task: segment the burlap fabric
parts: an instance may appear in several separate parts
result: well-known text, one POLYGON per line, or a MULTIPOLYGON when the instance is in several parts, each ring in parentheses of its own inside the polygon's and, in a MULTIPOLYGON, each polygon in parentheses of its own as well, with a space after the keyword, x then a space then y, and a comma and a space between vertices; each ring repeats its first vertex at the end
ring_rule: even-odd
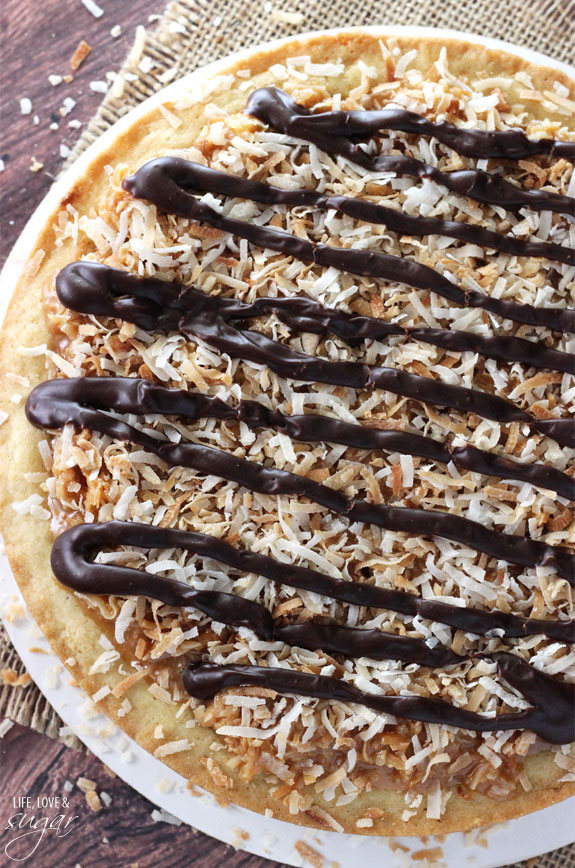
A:
MULTIPOLYGON (((575 0, 331 0, 276 0, 265 4, 260 0, 177 0, 169 3, 155 30, 146 34, 144 48, 139 40, 119 72, 121 78, 109 92, 71 154, 68 164, 105 130, 134 106, 172 80, 239 49, 294 33, 333 27, 379 24, 407 24, 451 28, 502 39, 546 53, 559 60, 575 63, 575 0), (144 54, 154 61, 150 73, 143 73, 139 65, 144 54)), ((24 689, 7 687, 0 688, 0 715, 56 738, 62 722, 36 687, 31 685, 24 689)), ((575 849, 575 844, 520 865, 535 868, 575 868, 575 849)), ((23 671, 20 661, 0 625, 0 669, 9 668, 23 671)), ((74 746, 83 748, 76 740, 74 746)))

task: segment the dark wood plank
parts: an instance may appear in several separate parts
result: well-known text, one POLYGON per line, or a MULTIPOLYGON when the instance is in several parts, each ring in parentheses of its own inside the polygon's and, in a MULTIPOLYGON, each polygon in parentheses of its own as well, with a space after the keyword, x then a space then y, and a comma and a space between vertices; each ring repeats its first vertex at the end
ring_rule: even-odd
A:
POLYGON ((103 96, 90 90, 90 82, 104 80, 107 72, 116 70, 132 45, 136 25, 155 26, 148 18, 163 11, 164 0, 97 0, 105 14, 96 20, 78 0, 3 0, 0 4, 0 31, 2 42, 0 113, 2 121, 2 141, 0 155, 5 163, 5 171, 1 174, 3 229, 0 241, 0 265, 4 261, 29 216, 47 191, 61 167, 60 143, 71 147, 82 131, 69 128, 68 120, 76 119, 85 123, 93 116, 103 96), (51 86, 47 76, 71 74, 69 60, 82 38, 92 46, 92 51, 74 75, 73 83, 51 86), (57 115, 64 99, 69 96, 76 101, 76 106, 65 119, 57 115), (32 101, 32 114, 21 115, 19 100, 25 97, 32 101), (36 173, 29 170, 33 157, 43 164, 43 169, 36 173), (110 33, 111 28, 118 24, 122 26, 122 35, 114 40, 110 33), (53 121, 59 122, 59 130, 50 130, 53 121), (36 114, 41 118, 36 126, 33 119, 36 114))
MULTIPOLYGON (((99 760, 91 755, 86 756, 53 740, 15 724, 0 743, 0 764, 2 768, 2 796, 0 800, 0 865, 8 867, 19 864, 6 856, 5 847, 19 833, 7 828, 10 817, 23 811, 50 818, 59 813, 79 818, 69 825, 70 834, 59 838, 53 833, 46 833, 32 856, 22 863, 30 868, 73 868, 78 863, 84 868, 129 868, 136 865, 141 868, 218 868, 225 864, 227 868, 283 868, 279 864, 237 851, 187 827, 154 822, 150 816, 154 806, 118 778, 112 778, 99 760), (96 782, 97 792, 105 791, 112 799, 110 806, 96 813, 91 810, 76 782, 82 776, 96 782), (69 806, 62 808, 38 808, 35 804, 38 797, 68 797, 69 806), (13 799, 19 796, 31 797, 34 808, 21 808, 13 805, 13 799), (66 780, 75 785, 69 794, 64 788, 66 780)), ((8 856, 21 858, 32 850, 33 843, 29 837, 9 848, 8 856)))

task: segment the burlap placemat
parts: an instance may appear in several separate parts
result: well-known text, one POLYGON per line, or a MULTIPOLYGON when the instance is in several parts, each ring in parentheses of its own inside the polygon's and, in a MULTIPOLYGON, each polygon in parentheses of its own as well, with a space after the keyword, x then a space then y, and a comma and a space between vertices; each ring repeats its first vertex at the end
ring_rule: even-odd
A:
MULTIPOLYGON (((133 107, 172 80, 239 49, 294 33, 334 27, 376 24, 407 24, 451 28, 502 39, 546 53, 559 60, 575 63, 575 0, 418 0, 271 0, 177 0, 169 3, 154 32, 139 31, 132 49, 95 116, 87 127, 67 161, 67 166, 107 128, 133 107), (144 56, 151 59, 142 63, 144 56)), ((0 714, 57 739, 62 722, 34 684, 24 688, 4 686, 0 688, 0 714)), ((535 868, 575 868, 575 849, 575 844, 520 865, 535 868)), ((23 666, 0 624, 0 668, 23 672, 23 666)), ((67 738, 67 742, 83 750, 80 742, 67 738)))

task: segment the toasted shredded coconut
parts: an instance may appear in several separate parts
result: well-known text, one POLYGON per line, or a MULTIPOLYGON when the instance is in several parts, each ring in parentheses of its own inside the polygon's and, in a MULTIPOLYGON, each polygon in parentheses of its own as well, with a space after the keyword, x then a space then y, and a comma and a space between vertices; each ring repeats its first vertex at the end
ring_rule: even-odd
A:
MULTIPOLYGON (((258 639, 247 630, 226 628, 190 608, 183 624, 169 605, 112 597, 91 604, 114 625, 115 642, 143 668, 126 675, 111 691, 118 698, 146 675, 151 695, 189 718, 185 725, 211 727, 232 760, 229 768, 210 757, 205 766, 219 788, 233 788, 232 769, 249 778, 263 767, 275 795, 294 816, 307 811, 323 827, 343 831, 340 823, 296 788, 298 774, 323 803, 343 807, 372 785, 366 767, 386 787, 404 792, 404 822, 418 814, 439 820, 450 796, 450 777, 467 788, 501 799, 530 784, 520 770, 526 753, 539 748, 531 734, 518 731, 471 736, 448 728, 397 721, 359 705, 229 690, 204 706, 190 700, 158 664, 190 652, 212 662, 262 664, 335 676, 375 694, 426 694, 489 716, 530 705, 497 675, 494 663, 473 659, 441 671, 392 661, 346 660, 258 639)), ((265 496, 188 468, 170 467, 143 449, 68 426, 38 448, 47 472, 48 504, 60 529, 69 520, 106 521, 114 518, 208 533, 290 564, 311 567, 339 579, 407 590, 426 599, 535 617, 573 618, 572 591, 547 567, 510 569, 463 545, 351 523, 302 498, 265 496)), ((63 214, 62 237, 81 240, 86 257, 143 275, 195 284, 205 292, 252 301, 261 296, 308 296, 326 305, 416 326, 548 340, 569 353, 575 349, 572 337, 509 322, 405 286, 304 263, 179 217, 159 217, 154 205, 129 197, 120 187, 125 168, 110 170, 110 196, 89 215, 63 214)), ((220 398, 233 406, 242 397, 290 414, 316 413, 367 426, 403 429, 456 445, 467 444, 528 464, 540 460, 566 471, 575 454, 517 422, 507 425, 415 402, 384 392, 359 393, 350 389, 285 380, 256 364, 231 358, 180 334, 151 335, 136 327, 57 310, 58 326, 75 335, 59 355, 47 353, 47 361, 65 375, 136 376, 220 398)), ((335 444, 300 444, 275 430, 250 430, 242 424, 157 416, 131 421, 155 437, 203 443, 314 479, 354 497, 400 506, 447 511, 498 530, 564 545, 573 544, 573 515, 561 497, 527 484, 483 476, 412 456, 354 451, 335 444)), ((466 222, 517 236, 574 245, 572 221, 549 212, 509 213, 450 193, 432 181, 376 175, 218 107, 218 95, 238 83, 230 76, 217 76, 162 113, 170 126, 180 125, 179 112, 203 102, 207 124, 187 150, 175 154, 244 177, 266 180, 286 190, 304 188, 371 199, 403 212, 466 222)), ((207 194, 201 199, 225 215, 339 247, 380 250, 429 265, 465 287, 521 303, 565 307, 573 290, 575 269, 548 261, 500 254, 444 237, 397 238, 384 227, 312 208, 283 209, 207 194)), ((97 556, 101 563, 120 563, 187 583, 190 587, 238 594, 297 624, 310 618, 422 638, 431 648, 441 643, 464 655, 510 649, 542 671, 575 679, 575 657, 542 635, 503 642, 497 632, 481 639, 435 622, 351 606, 250 575, 233 575, 220 565, 179 549, 151 552, 126 548, 97 556)), ((342 74, 340 59, 318 65, 305 55, 271 67, 269 77, 289 89, 301 89, 306 105, 360 110, 395 105, 462 125, 500 129, 525 126, 530 134, 570 136, 566 126, 557 129, 514 115, 501 99, 509 85, 493 76, 470 86, 451 72, 443 49, 431 81, 422 81, 414 54, 382 42, 382 54, 393 71, 393 81, 380 81, 365 62, 357 62, 357 86, 347 100, 308 80, 342 74)), ((448 383, 496 393, 544 419, 565 416, 575 410, 574 377, 451 351, 400 337, 351 348, 337 338, 292 332, 274 317, 254 321, 250 327, 299 351, 338 361, 358 361, 403 369, 448 383)), ((432 140, 391 132, 369 144, 374 152, 408 153, 446 171, 468 168, 473 163, 432 140)), ((503 169, 510 180, 575 195, 575 174, 567 162, 533 159, 503 169)), ((130 61, 136 72, 144 60, 145 29, 140 27, 130 61)), ((157 757, 189 748, 186 739, 158 746, 157 757)), ((566 111, 566 95, 555 88, 541 98, 566 111)), ((102 672, 118 660, 111 648, 93 663, 102 672)), ((358 828, 369 828, 379 817, 364 815, 358 828)), ((531 93, 529 77, 520 72, 515 79, 531 93)), ((23 510, 43 507, 38 494, 23 510)), ((250 75, 238 77, 248 94, 250 75)))
POLYGON ((154 750, 154 756, 160 758, 187 750, 192 746, 188 739, 181 739, 170 742, 167 742, 161 745, 154 750))
POLYGON ((94 0, 81 0, 82 3, 89 12, 96 18, 100 18, 104 14, 104 10, 100 7, 97 4, 94 0))

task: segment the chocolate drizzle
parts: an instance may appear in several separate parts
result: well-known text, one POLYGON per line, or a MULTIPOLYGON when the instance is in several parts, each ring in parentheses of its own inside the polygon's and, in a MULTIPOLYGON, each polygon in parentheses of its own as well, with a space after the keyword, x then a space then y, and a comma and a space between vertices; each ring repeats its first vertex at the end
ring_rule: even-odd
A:
POLYGON ((459 306, 479 308, 511 320, 554 330, 575 332, 575 309, 541 308, 493 297, 474 290, 464 290, 433 268, 414 261, 372 250, 339 248, 309 241, 283 231, 224 216, 186 190, 189 163, 176 157, 162 157, 148 162, 133 175, 122 180, 123 187, 134 196, 151 202, 164 211, 207 224, 245 239, 258 246, 292 256, 303 261, 336 268, 340 271, 402 283, 417 289, 431 291, 459 306))
POLYGON ((353 685, 337 678, 271 667, 234 665, 190 664, 184 674, 184 685, 191 695, 203 701, 210 700, 220 691, 230 687, 259 687, 272 689, 281 694, 307 696, 322 699, 361 704, 377 712, 401 718, 457 727, 468 731, 485 732, 528 728, 550 743, 562 744, 571 742, 574 737, 573 707, 575 700, 575 686, 558 681, 536 670, 515 654, 500 653, 495 656, 499 673, 532 703, 533 707, 517 713, 506 713, 490 717, 459 708, 433 697, 376 695, 364 692, 353 685))
POLYGON ((541 341, 531 341, 506 335, 490 337, 480 336, 473 333, 459 330, 415 329, 407 331, 413 339, 439 346, 451 351, 460 352, 470 351, 493 359, 512 363, 516 362, 537 368, 546 368, 567 373, 575 373, 575 355, 552 349, 541 341))
POLYGON ((197 605, 188 595, 189 586, 174 580, 152 576, 147 572, 117 565, 95 564, 90 558, 98 549, 123 545, 141 546, 147 548, 181 548, 226 565, 242 574, 255 573, 279 584, 304 590, 352 605, 376 609, 386 609, 406 616, 423 618, 445 624, 455 629, 482 636, 499 635, 508 638, 522 638, 533 635, 543 635, 560 642, 575 642, 575 620, 525 619, 509 613, 471 609, 432 599, 425 599, 404 591, 335 578, 310 568, 284 563, 274 558, 245 549, 237 548, 212 535, 130 522, 111 521, 73 526, 56 538, 52 551, 51 563, 54 573, 62 583, 83 593, 118 594, 128 595, 141 594, 174 606, 197 605))
POLYGON ((393 130, 434 138, 458 153, 474 158, 519 160, 538 155, 556 156, 575 161, 575 143, 546 139, 529 139, 522 130, 491 131, 458 127, 446 122, 432 122, 414 112, 396 108, 367 111, 336 111, 312 113, 293 102, 287 94, 273 87, 261 89, 252 94, 248 113, 254 114, 254 106, 263 113, 267 104, 272 102, 281 105, 286 115, 290 113, 289 124, 294 136, 301 138, 300 132, 312 131, 328 140, 335 136, 357 141, 379 134, 384 130, 393 130))
POLYGON ((405 214, 399 210, 382 206, 369 201, 338 195, 329 196, 310 190, 286 190, 269 184, 247 179, 177 158, 170 158, 168 169, 171 177, 176 178, 179 186, 194 193, 206 193, 242 198, 267 205, 303 206, 322 211, 335 210, 361 221, 385 225, 393 232, 411 236, 441 235, 517 256, 529 256, 545 258, 575 266, 575 250, 558 244, 538 241, 526 241, 510 235, 505 235, 480 227, 460 222, 405 214))
MULTIPOLYGON (((232 594, 197 590, 177 581, 150 575, 143 571, 121 566, 94 563, 88 559, 98 548, 123 544, 150 547, 181 547, 246 571, 254 571, 278 581, 287 573, 289 586, 314 588, 349 585, 352 592, 384 590, 334 579, 301 567, 293 567, 246 550, 239 550, 216 538, 193 532, 154 527, 137 523, 112 521, 101 524, 80 525, 70 528, 56 539, 52 551, 51 563, 54 573, 65 585, 83 593, 146 595, 172 606, 194 606, 212 617, 229 625, 248 627, 265 640, 279 640, 300 647, 375 659, 396 659, 425 666, 442 667, 464 662, 463 658, 443 646, 429 647, 424 641, 371 630, 342 627, 332 623, 323 624, 307 623, 277 626, 265 607, 232 594)), ((501 715, 489 718, 459 709, 442 701, 420 697, 375 697, 334 678, 263 667, 192 665, 184 672, 184 685, 191 695, 206 700, 228 686, 262 685, 282 693, 293 693, 325 699, 361 703, 378 711, 405 718, 441 723, 476 731, 529 728, 551 743, 571 742, 573 724, 571 708, 575 695, 575 688, 543 674, 515 655, 499 652, 488 656, 496 659, 500 673, 536 707, 515 715, 501 715)), ((441 604, 457 616, 458 607, 441 604)), ((387 591, 391 595, 410 597, 397 591, 387 591)), ((425 602, 414 598, 415 606, 425 602)))
MULTIPOLYGON (((441 667, 464 662, 466 658, 441 645, 430 647, 424 640, 395 635, 378 630, 343 627, 333 622, 279 625, 264 606, 237 595, 205 590, 196 590, 181 582, 156 576, 151 577, 144 571, 131 568, 97 564, 89 560, 90 555, 103 545, 114 546, 121 544, 143 545, 147 547, 180 547, 248 571, 262 563, 269 574, 274 577, 276 564, 273 559, 247 551, 238 550, 214 537, 205 534, 152 527, 132 523, 111 521, 101 524, 75 526, 57 537, 52 550, 51 562, 54 573, 63 584, 83 593, 101 593, 128 596, 135 594, 157 599, 171 606, 185 607, 193 606, 219 622, 238 627, 247 627, 264 641, 281 641, 293 646, 341 654, 351 657, 369 657, 376 660, 393 659, 424 666, 441 667)), ((315 587, 312 571, 302 570, 304 577, 299 586, 315 587)))
MULTIPOLYGON (((557 193, 540 190, 526 190, 500 177, 475 168, 449 172, 440 170, 414 158, 402 155, 371 156, 361 146, 362 136, 352 133, 354 127, 346 124, 345 118, 358 113, 342 112, 314 113, 296 102, 286 93, 274 87, 267 87, 255 91, 250 97, 246 113, 283 133, 313 143, 327 154, 338 154, 374 173, 392 173, 419 178, 428 178, 456 193, 484 203, 502 207, 513 212, 525 207, 535 210, 547 210, 572 216, 575 212, 575 200, 557 193)), ((506 159, 517 159, 521 148, 542 147, 538 153, 573 158, 575 143, 544 140, 537 142, 528 139, 519 131, 492 132, 462 129, 446 124, 431 124, 425 133, 420 124, 416 132, 434 136, 443 129, 443 141, 455 150, 465 147, 467 156, 485 158, 484 142, 487 136, 487 148, 497 152, 502 144, 506 159)), ((377 130, 367 133, 364 125, 363 139, 377 130)), ((425 124, 430 123, 416 115, 417 119, 425 124)), ((360 112, 370 117, 371 112, 360 112)))
MULTIPOLYGON (((100 265, 89 263, 72 263, 59 273, 56 283, 59 298, 67 306, 80 312, 121 317, 139 325, 161 331, 176 328, 233 357, 265 365, 280 376, 302 381, 315 381, 357 389, 379 388, 406 397, 432 404, 478 414, 504 423, 518 421, 528 424, 537 431, 553 438, 562 445, 572 445, 575 441, 575 427, 570 419, 540 420, 501 397, 474 389, 446 384, 433 379, 386 367, 371 367, 359 362, 331 361, 301 353, 258 332, 231 326, 239 303, 193 291, 179 294, 180 286, 148 278, 144 279, 100 265), (134 298, 114 298, 118 293, 130 293, 134 298)), ((285 311, 279 300, 274 300, 273 310, 285 311)))
MULTIPOLYGON (((28 419, 42 425, 58 417, 60 426, 71 420, 83 426, 142 445, 169 463, 182 465, 238 484, 251 491, 271 495, 296 495, 306 497, 353 522, 368 523, 389 531, 440 537, 469 546, 494 558, 524 567, 549 566, 556 570, 559 576, 575 586, 575 555, 566 548, 548 545, 541 541, 495 531, 477 522, 456 515, 430 510, 388 506, 346 496, 341 492, 289 471, 272 468, 238 457, 219 449, 195 443, 174 443, 158 440, 115 418, 73 402, 59 406, 60 416, 51 416, 50 401, 36 402, 34 390, 27 401, 28 419)), ((72 384, 82 395, 82 380, 63 380, 65 384, 72 384)))
MULTIPOLYGON (((452 460, 461 468, 486 475, 519 480, 551 490, 570 500, 575 500, 575 482, 566 474, 544 464, 519 462, 468 445, 455 447, 418 434, 391 429, 383 430, 346 422, 318 414, 286 415, 255 401, 242 400, 234 407, 219 399, 198 393, 163 387, 138 378, 85 377, 46 381, 35 388, 28 397, 26 408, 28 418, 36 427, 59 428, 71 421, 82 428, 101 421, 101 415, 94 417, 94 412, 102 410, 141 414, 169 414, 192 420, 211 418, 227 421, 235 420, 245 423, 250 429, 273 428, 297 441, 336 443, 357 449, 397 452, 447 464, 452 460)), ((133 432, 118 428, 120 438, 133 432)))
MULTIPOLYGON (((337 678, 262 666, 189 664, 183 682, 190 695, 206 701, 228 686, 261 686, 281 693, 358 703, 384 714, 482 732, 528 728, 547 741, 561 745, 574 739, 575 687, 543 673, 517 655, 502 651, 462 656, 443 645, 371 629, 343 626, 325 619, 286 623, 284 618, 275 619, 265 606, 234 594, 202 589, 125 566, 94 563, 93 554, 105 547, 181 548, 222 563, 241 574, 254 573, 272 581, 353 605, 433 620, 478 636, 516 639, 539 634, 563 643, 575 641, 575 621, 527 619, 500 611, 481 611, 374 585, 344 580, 232 545, 206 534, 114 521, 70 527, 53 542, 52 571, 65 585, 83 593, 149 597, 176 607, 193 607, 229 627, 248 628, 261 639, 348 657, 396 660, 428 667, 449 667, 485 657, 496 661, 498 673, 532 705, 524 711, 488 717, 431 697, 371 694, 337 678)), ((571 477, 543 464, 519 462, 471 447, 441 443, 420 434, 366 427, 315 414, 289 416, 248 399, 231 406, 215 397, 154 385, 139 379, 105 377, 51 380, 32 390, 25 409, 34 426, 55 429, 70 423, 143 446, 169 464, 179 464, 265 494, 304 496, 353 523, 368 523, 390 531, 448 539, 520 567, 548 566, 575 587, 575 556, 569 549, 520 536, 498 532, 454 513, 368 503, 298 474, 266 466, 199 443, 167 441, 108 413, 176 415, 191 420, 210 418, 245 423, 250 429, 271 428, 299 441, 339 443, 360 450, 382 450, 414 455, 488 475, 525 481, 575 500, 571 477)), ((405 337, 457 352, 474 352, 498 360, 575 374, 575 357, 538 342, 504 336, 486 337, 460 331, 407 328, 375 318, 326 308, 309 298, 260 298, 251 303, 208 295, 180 284, 135 276, 89 261, 69 264, 57 277, 57 293, 64 304, 78 312, 123 318, 149 331, 180 331, 234 357, 265 365, 282 377, 362 389, 379 388, 409 398, 505 422, 518 421, 564 445, 575 446, 575 427, 570 419, 540 420, 499 396, 444 383, 391 368, 324 359, 300 353, 253 330, 238 327, 243 321, 273 314, 292 329, 337 337, 352 347, 363 341, 405 337)), ((149 200, 168 213, 203 222, 263 247, 309 262, 434 292, 460 306, 475 307, 505 318, 558 331, 575 331, 575 310, 528 306, 464 290, 430 267, 375 251, 329 247, 274 229, 225 217, 193 195, 207 192, 250 199, 263 204, 337 211, 409 236, 442 235, 516 256, 537 256, 574 266, 575 250, 553 243, 523 240, 464 223, 408 215, 370 201, 303 190, 289 191, 170 157, 150 161, 122 185, 135 196, 149 200)), ((339 154, 372 172, 392 172, 431 179, 460 194, 515 211, 523 207, 572 214, 575 200, 550 192, 528 190, 477 169, 446 173, 405 155, 370 156, 364 144, 387 129, 428 136, 469 157, 517 160, 538 154, 575 160, 575 143, 530 139, 520 130, 489 132, 432 122, 408 110, 312 113, 275 88, 263 88, 252 95, 247 112, 291 136, 311 142, 330 154, 339 154)))
POLYGON ((203 293, 193 287, 154 278, 144 278, 94 262, 82 261, 68 264, 57 276, 56 285, 59 298, 66 307, 84 313, 120 317, 150 331, 166 331, 184 329, 187 315, 195 314, 205 319, 221 319, 226 323, 236 323, 273 314, 292 329, 322 335, 331 334, 353 347, 367 340, 384 340, 390 337, 403 335, 456 352, 470 351, 498 360, 575 374, 575 355, 550 348, 542 341, 533 341, 506 335, 488 337, 458 330, 406 328, 379 318, 355 314, 323 306, 309 297, 261 297, 250 303, 203 293))

